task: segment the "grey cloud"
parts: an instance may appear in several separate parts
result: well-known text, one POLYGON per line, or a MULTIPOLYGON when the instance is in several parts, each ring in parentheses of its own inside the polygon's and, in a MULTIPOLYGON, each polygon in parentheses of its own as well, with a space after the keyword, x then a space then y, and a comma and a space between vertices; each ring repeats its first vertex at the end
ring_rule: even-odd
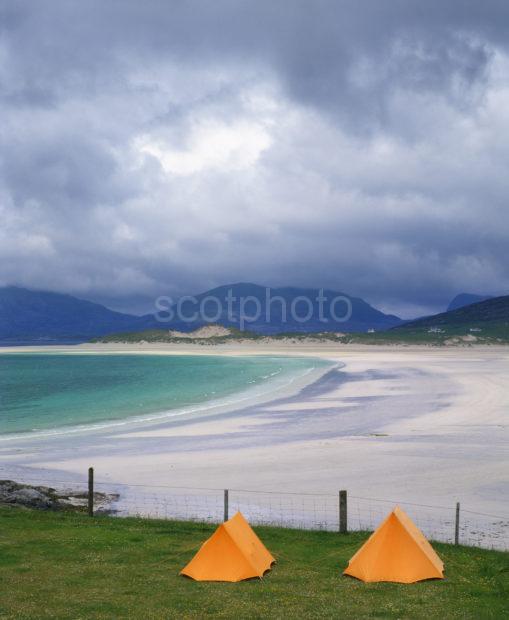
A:
POLYGON ((134 65, 149 66, 155 57, 166 57, 181 63, 201 64, 216 61, 224 64, 268 67, 277 72, 292 94, 306 101, 325 104, 340 111, 352 96, 357 103, 366 95, 375 94, 374 104, 380 101, 380 90, 393 88, 402 82, 413 87, 448 90, 455 77, 468 84, 480 78, 489 58, 488 47, 493 44, 506 46, 508 8, 504 2, 486 2, 481 9, 477 3, 461 1, 444 3, 434 0, 427 3, 399 1, 389 3, 319 1, 271 2, 201 2, 112 2, 18 3, 4 27, 4 36, 18 51, 14 60, 33 83, 50 82, 54 91, 105 86, 103 76, 122 78, 122 73, 134 65), (364 79, 354 76, 363 66, 367 67, 364 79))
POLYGON ((505 2, 338 2, 332 1, 254 2, 9 2, 0 0, 0 281, 63 290, 122 306, 140 308, 157 294, 187 293, 237 279, 272 284, 321 285, 360 295, 393 311, 403 308, 439 309, 456 291, 501 292, 509 287, 506 253, 509 225, 506 213, 508 147, 503 142, 509 126, 505 113, 509 80, 508 40, 509 8, 505 2), (176 169, 172 156, 183 166, 197 167, 184 173, 176 169), (169 162, 157 156, 157 147, 168 154, 169 162), (188 163, 188 152, 199 162, 188 163))

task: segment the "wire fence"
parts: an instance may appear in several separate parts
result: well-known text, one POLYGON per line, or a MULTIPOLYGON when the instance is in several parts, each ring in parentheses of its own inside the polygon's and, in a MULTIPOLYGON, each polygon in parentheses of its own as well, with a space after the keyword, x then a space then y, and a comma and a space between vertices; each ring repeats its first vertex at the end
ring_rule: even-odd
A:
MULTIPOLYGON (((509 550, 509 515, 500 515, 475 511, 462 504, 457 515, 457 505, 431 505, 422 503, 358 496, 348 493, 346 512, 342 515, 340 508, 339 493, 305 493, 262 491, 242 489, 228 489, 210 488, 136 484, 124 484, 101 481, 93 481, 93 506, 95 512, 108 512, 119 517, 137 516, 148 518, 183 520, 218 523, 240 510, 252 525, 269 525, 300 529, 339 531, 341 516, 345 519, 348 531, 373 531, 397 504, 406 512, 429 539, 453 544, 456 540, 461 544, 503 550, 509 550)), ((28 475, 16 477, 16 482, 54 488, 61 494, 69 494, 69 502, 86 507, 89 493, 89 481, 59 480, 28 475)))

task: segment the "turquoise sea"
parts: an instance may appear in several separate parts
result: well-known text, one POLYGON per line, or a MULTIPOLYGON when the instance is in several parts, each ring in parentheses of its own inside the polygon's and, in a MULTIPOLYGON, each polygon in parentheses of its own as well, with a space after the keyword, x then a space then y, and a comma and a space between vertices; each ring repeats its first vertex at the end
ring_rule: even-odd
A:
POLYGON ((241 401, 250 395, 256 396, 256 392, 268 392, 288 384, 296 377, 303 376, 314 368, 328 363, 309 359, 269 357, 169 356, 146 355, 36 354, 0 354, 0 434, 26 433, 102 423, 133 417, 199 411, 214 403, 241 401))

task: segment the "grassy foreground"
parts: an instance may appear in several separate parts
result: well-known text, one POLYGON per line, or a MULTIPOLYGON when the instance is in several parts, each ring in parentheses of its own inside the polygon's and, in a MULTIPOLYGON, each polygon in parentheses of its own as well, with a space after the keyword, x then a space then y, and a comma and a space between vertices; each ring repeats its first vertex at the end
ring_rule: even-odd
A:
POLYGON ((92 519, 80 514, 40 512, 3 508, 0 512, 0 617, 21 619, 140 618, 144 619, 217 617, 234 618, 503 618, 509 615, 509 553, 438 544, 433 545, 446 565, 446 579, 410 585, 388 584, 366 584, 341 575, 341 570, 367 536, 361 532, 344 535, 327 532, 307 532, 267 527, 256 528, 257 533, 279 562, 263 579, 234 584, 198 583, 178 575, 180 569, 214 530, 213 526, 191 523, 103 517, 92 519))

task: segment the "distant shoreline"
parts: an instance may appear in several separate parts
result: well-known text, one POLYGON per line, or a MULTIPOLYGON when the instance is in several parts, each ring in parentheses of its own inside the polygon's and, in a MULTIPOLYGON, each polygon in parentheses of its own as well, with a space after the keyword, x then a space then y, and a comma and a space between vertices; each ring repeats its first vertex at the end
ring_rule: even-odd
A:
POLYGON ((508 351, 509 343, 469 343, 442 345, 419 343, 376 343, 357 343, 345 344, 340 342, 315 340, 310 338, 297 341, 268 339, 257 341, 239 341, 224 343, 202 343, 189 340, 183 343, 163 342, 101 342, 73 344, 33 345, 0 345, 0 354, 30 353, 95 354, 112 354, 116 353, 131 354, 175 355, 274 355, 306 356, 311 355, 317 357, 331 355, 335 356, 342 351, 370 351, 377 352, 398 351, 460 351, 464 350, 483 351, 508 351))

